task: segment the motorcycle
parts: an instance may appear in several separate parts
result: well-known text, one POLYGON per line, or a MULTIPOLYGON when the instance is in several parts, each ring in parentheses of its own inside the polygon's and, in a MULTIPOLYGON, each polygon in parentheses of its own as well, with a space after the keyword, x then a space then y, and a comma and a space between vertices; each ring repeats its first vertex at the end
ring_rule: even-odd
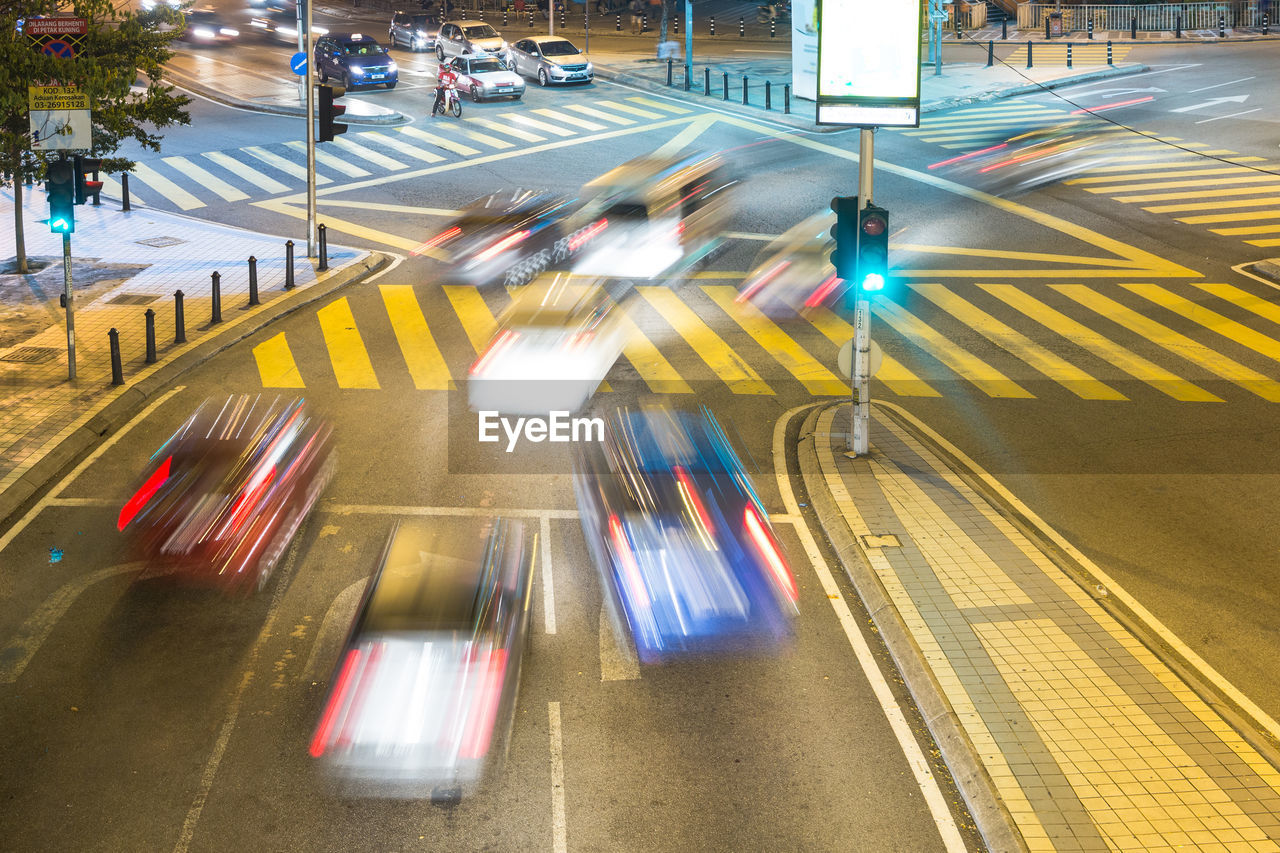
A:
POLYGON ((438 115, 442 113, 450 113, 455 117, 460 118, 462 114, 461 100, 455 85, 450 84, 444 87, 444 97, 442 103, 437 107, 433 102, 433 109, 432 116, 438 115))

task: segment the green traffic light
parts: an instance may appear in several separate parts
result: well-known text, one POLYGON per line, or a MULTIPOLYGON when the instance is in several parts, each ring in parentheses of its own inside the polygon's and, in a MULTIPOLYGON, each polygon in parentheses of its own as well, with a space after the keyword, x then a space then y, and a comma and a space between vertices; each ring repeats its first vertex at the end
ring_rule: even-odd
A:
POLYGON ((865 276, 862 281, 861 288, 864 292, 872 292, 883 291, 885 284, 885 280, 883 276, 877 273, 872 273, 865 276))
POLYGON ((59 218, 57 219, 50 219, 48 223, 52 232, 59 233, 69 232, 71 230, 70 223, 65 219, 59 218))

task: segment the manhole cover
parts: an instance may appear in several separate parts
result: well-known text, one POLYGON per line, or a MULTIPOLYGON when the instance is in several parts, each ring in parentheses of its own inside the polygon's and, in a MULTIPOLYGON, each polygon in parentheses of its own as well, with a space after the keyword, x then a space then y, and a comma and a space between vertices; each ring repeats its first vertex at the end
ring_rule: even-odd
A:
POLYGON ((33 347, 20 347, 0 357, 0 361, 7 362, 38 364, 46 362, 58 356, 61 351, 55 348, 33 347))
POLYGON ((138 244, 159 248, 177 245, 186 242, 185 240, 164 236, 135 241, 138 244))
POLYGON ((155 301, 160 298, 158 295, 140 294, 134 293, 125 293, 116 296, 108 300, 106 304, 119 305, 145 305, 155 301))

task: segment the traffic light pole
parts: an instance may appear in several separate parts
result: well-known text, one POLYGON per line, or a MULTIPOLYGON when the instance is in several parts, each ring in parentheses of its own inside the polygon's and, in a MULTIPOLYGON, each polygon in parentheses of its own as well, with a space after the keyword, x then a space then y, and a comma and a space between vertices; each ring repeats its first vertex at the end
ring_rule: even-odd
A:
POLYGON ((64 295, 66 319, 68 361, 68 372, 69 380, 76 380, 76 362, 74 320, 74 307, 71 268, 71 238, 70 233, 63 232, 64 295))
POLYGON ((311 0, 306 0, 306 139, 307 161, 307 258, 316 257, 316 233, 317 203, 316 199, 315 124, 315 96, 314 71, 310 64, 314 56, 313 17, 311 0))
MULTIPOLYGON (((871 317, 868 297, 862 287, 860 274, 855 277, 856 294, 854 355, 851 416, 851 450, 854 457, 869 454, 870 394, 870 375, 871 317)), ((874 154, 874 128, 864 127, 860 133, 859 170, 859 204, 864 208, 872 203, 874 154)), ((859 228, 859 241, 862 236, 859 228)))

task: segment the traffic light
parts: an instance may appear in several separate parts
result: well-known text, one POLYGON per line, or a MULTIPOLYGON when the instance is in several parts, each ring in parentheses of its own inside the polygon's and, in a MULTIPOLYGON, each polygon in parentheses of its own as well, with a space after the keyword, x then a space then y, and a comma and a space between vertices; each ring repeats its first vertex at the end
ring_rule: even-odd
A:
POLYGON ((46 166, 46 182, 50 211, 48 223, 52 233, 74 233, 75 180, 72 161, 65 160, 49 161, 46 166))
POLYGON ((345 88, 340 86, 322 85, 318 87, 319 97, 318 112, 319 122, 319 130, 317 141, 322 142, 333 141, 335 136, 347 132, 348 128, 346 124, 335 122, 335 119, 344 114, 347 109, 345 105, 335 104, 335 99, 345 94, 345 88))
POLYGON ((101 166, 101 160, 96 158, 87 158, 77 155, 73 159, 73 170, 75 190, 75 205, 84 204, 88 199, 101 191, 103 185, 103 181, 90 180, 86 177, 88 173, 97 173, 101 166))
POLYGON ((888 259, 888 211, 871 203, 858 211, 857 275, 858 288, 864 292, 870 293, 883 291, 887 285, 889 276, 888 259))
POLYGON ((829 233, 835 239, 836 247, 831 253, 831 262, 835 267, 837 277, 849 281, 853 281, 856 265, 857 230, 859 198, 855 197, 834 197, 831 202, 831 210, 836 213, 836 223, 829 233))

